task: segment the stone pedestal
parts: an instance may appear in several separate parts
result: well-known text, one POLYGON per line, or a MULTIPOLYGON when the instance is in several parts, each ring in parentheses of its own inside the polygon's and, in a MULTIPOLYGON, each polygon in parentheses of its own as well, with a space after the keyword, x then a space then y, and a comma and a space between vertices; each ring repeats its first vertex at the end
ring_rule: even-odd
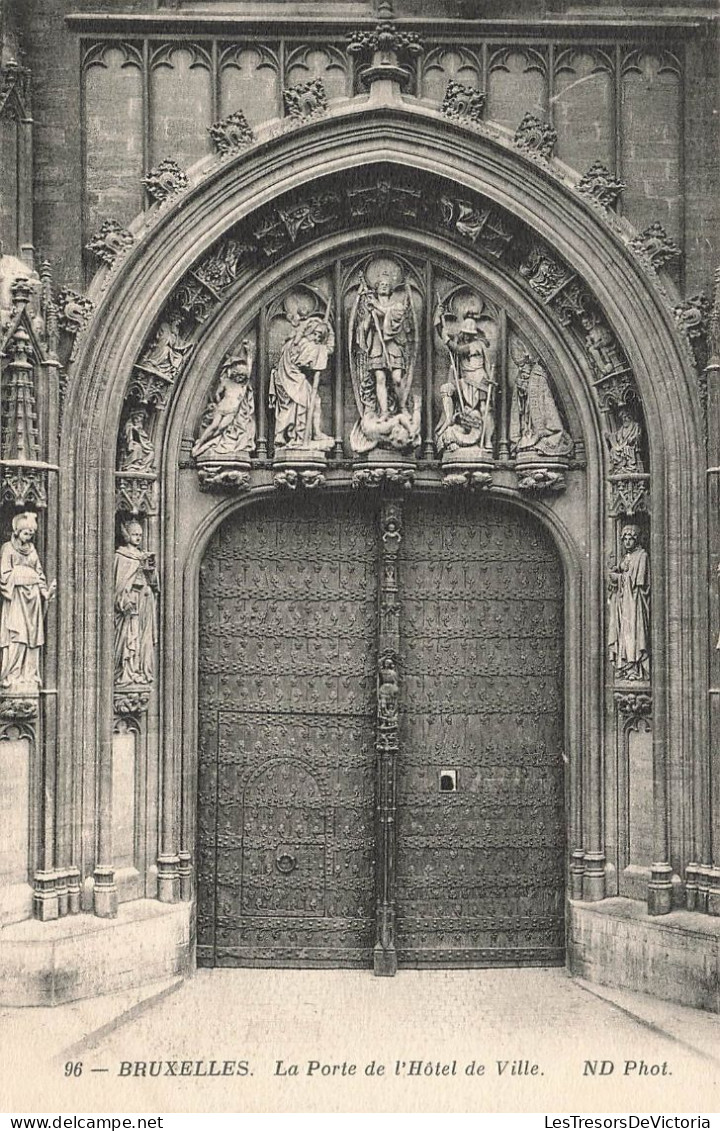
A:
POLYGON ((152 900, 138 900, 120 906, 116 919, 109 920, 83 914, 46 923, 30 920, 7 927, 0 933, 0 1006, 41 1006, 56 1005, 125 990, 191 971, 194 959, 194 940, 191 925, 191 904, 184 903, 168 906, 152 900))
POLYGON ((644 902, 614 897, 591 905, 570 902, 568 906, 568 965, 571 973, 594 983, 642 992, 685 1005, 720 1013, 720 921, 685 911, 674 911, 657 918, 648 916, 644 902))

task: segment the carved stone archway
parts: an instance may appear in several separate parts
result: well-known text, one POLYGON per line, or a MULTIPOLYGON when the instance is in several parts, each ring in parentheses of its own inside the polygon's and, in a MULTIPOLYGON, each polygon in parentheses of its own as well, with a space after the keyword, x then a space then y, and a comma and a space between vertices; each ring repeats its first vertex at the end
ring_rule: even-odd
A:
MULTIPOLYGON (((643 879, 652 913, 669 912, 686 863, 710 859, 706 708, 701 691, 705 669, 706 594, 693 580, 705 575, 704 478, 700 462, 701 412, 690 361, 674 327, 666 296, 653 271, 630 251, 624 229, 575 192, 561 171, 525 157, 501 136, 468 129, 410 101, 359 98, 296 130, 265 138, 241 156, 201 167, 182 197, 151 212, 130 253, 95 283, 96 314, 79 347, 66 403, 61 458, 61 496, 67 520, 60 554, 72 592, 61 608, 61 634, 83 663, 61 672, 60 703, 62 742, 74 753, 76 790, 69 775, 59 781, 74 812, 73 827, 57 829, 55 855, 58 872, 80 863, 84 875, 94 874, 94 912, 111 917, 117 904, 112 843, 112 595, 106 578, 115 547, 115 442, 132 371, 164 309, 226 232, 260 226, 279 198, 314 192, 330 176, 356 179, 373 167, 442 180, 460 202, 469 194, 487 201, 542 247, 550 247, 609 327, 633 372, 646 429, 651 477, 651 556, 653 564, 653 854, 643 879), (681 817, 685 797, 695 799, 690 828, 681 817), (683 782, 682 793, 668 791, 670 782, 683 782)), ((573 784, 573 895, 593 902, 618 889, 607 859, 607 827, 603 825, 604 741, 610 718, 603 639, 605 526, 603 496, 606 471, 601 425, 602 395, 578 333, 566 333, 577 313, 532 284, 533 269, 513 274, 499 260, 409 222, 401 238, 425 243, 478 276, 532 328, 554 370, 585 447, 583 521, 569 520, 570 495, 533 504, 564 549, 574 628, 584 640, 571 739, 582 751, 582 769, 573 784)), ((213 528, 237 502, 209 497, 192 531, 183 531, 182 443, 221 355, 228 325, 259 302, 261 292, 346 244, 370 238, 400 239, 401 225, 389 221, 373 233, 314 231, 296 251, 269 254, 267 271, 237 277, 198 334, 193 359, 172 393, 163 424, 158 516, 150 520, 160 554, 163 613, 158 708, 160 759, 159 899, 172 901, 189 892, 193 768, 190 756, 192 726, 182 711, 184 686, 177 657, 183 626, 192 639, 194 585, 201 552, 213 528)), ((271 474, 258 466, 254 486, 260 496, 273 490, 271 474)), ((352 474, 338 467, 337 486, 352 474)))

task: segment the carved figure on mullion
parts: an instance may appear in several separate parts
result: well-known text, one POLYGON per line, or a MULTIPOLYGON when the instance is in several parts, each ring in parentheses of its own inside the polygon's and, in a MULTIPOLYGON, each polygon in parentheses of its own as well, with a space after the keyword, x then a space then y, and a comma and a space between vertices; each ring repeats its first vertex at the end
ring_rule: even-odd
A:
POLYGON ((436 445, 439 452, 449 454, 462 449, 462 459, 492 460, 495 422, 496 364, 498 324, 486 309, 481 299, 466 292, 452 295, 438 306, 434 319, 435 328, 449 356, 448 380, 441 385, 442 415, 435 432, 436 445))
POLYGON ((31 512, 24 512, 13 517, 11 539, 0 548, 0 595, 2 599, 2 609, 0 613, 0 689, 13 694, 36 694, 41 684, 39 667, 42 648, 45 642, 44 619, 48 603, 54 599, 57 587, 56 580, 48 584, 33 542, 37 529, 37 516, 31 512))
POLYGON ((146 429, 147 419, 145 409, 137 408, 131 411, 122 429, 119 458, 119 470, 124 472, 151 473, 155 471, 155 452, 153 443, 146 429))
POLYGON ((115 554, 114 587, 114 624, 115 628, 114 657, 115 687, 149 686, 154 680, 157 637, 156 601, 159 585, 154 555, 142 550, 143 528, 139 521, 131 519, 121 525, 121 543, 115 554))
POLYGON ((509 435, 511 451, 519 464, 529 464, 566 462, 573 453, 573 442, 564 426, 554 398, 546 368, 538 358, 520 348, 514 348, 513 355, 517 370, 512 390, 509 435))
POLYGON ((238 355, 228 356, 224 361, 217 386, 203 417, 203 429, 192 450, 193 458, 207 460, 215 459, 248 459, 255 448, 256 431, 254 394, 251 383, 253 360, 253 351, 250 339, 243 339, 238 355))
POLYGON ((323 431, 322 424, 323 407, 320 392, 320 384, 335 348, 335 336, 331 320, 331 300, 327 298, 324 312, 319 311, 319 297, 310 298, 310 308, 297 296, 290 296, 286 301, 282 317, 292 330, 283 343, 276 363, 271 372, 269 388, 269 403, 275 414, 275 456, 280 454, 289 458, 302 452, 326 453, 334 446, 334 438, 323 431))
POLYGON ((376 258, 358 272, 357 291, 350 318, 349 336, 352 380, 360 419, 353 427, 350 438, 351 449, 358 454, 367 453, 378 447, 408 453, 420 443, 420 400, 413 391, 413 378, 418 346, 418 314, 407 274, 395 259, 376 258))
POLYGON ((616 678, 625 681, 650 681, 650 564, 647 552, 640 543, 640 528, 633 523, 622 527, 621 538, 624 553, 619 563, 609 571, 609 587, 610 591, 608 647, 616 678))

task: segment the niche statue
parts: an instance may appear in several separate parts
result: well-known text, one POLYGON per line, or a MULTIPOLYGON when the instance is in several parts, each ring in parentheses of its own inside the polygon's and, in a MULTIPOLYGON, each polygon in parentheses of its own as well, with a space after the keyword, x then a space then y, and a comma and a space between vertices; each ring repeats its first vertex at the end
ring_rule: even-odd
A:
POLYGON ((255 409, 251 378, 253 359, 251 343, 247 339, 242 342, 239 354, 227 357, 223 363, 217 387, 206 409, 203 419, 204 427, 192 450, 193 457, 209 461, 214 458, 249 457, 255 446, 255 409))
POLYGON ((37 515, 26 511, 13 517, 11 539, 0 548, 0 594, 2 598, 2 610, 0 614, 0 651, 2 655, 0 670, 0 685, 2 689, 14 694, 36 693, 41 683, 39 664, 41 649, 45 642, 44 617, 47 605, 56 595, 56 582, 47 583, 33 540, 37 531, 37 515))
POLYGON ((319 385, 335 347, 335 337, 330 321, 330 302, 324 317, 294 315, 294 331, 286 340, 270 377, 269 398, 270 407, 275 410, 275 429, 274 438, 276 452, 288 448, 328 452, 334 445, 334 439, 322 430, 322 406, 319 391, 319 385))
POLYGON ((373 260, 358 276, 359 284, 350 320, 349 335, 351 371, 356 402, 360 417, 351 431, 350 446, 358 454, 367 453, 377 447, 409 452, 420 443, 420 401, 413 393, 413 374, 417 349, 417 327, 409 281, 396 261, 373 260))
POLYGON ((622 528, 621 541, 625 552, 618 565, 609 571, 610 609, 608 644, 611 659, 617 679, 631 681, 650 681, 650 624, 649 613, 650 591, 650 570, 648 553, 640 544, 640 528, 633 524, 628 524, 622 528))
POLYGON ((159 588, 154 555, 142 551, 143 530, 139 521, 131 520, 121 526, 122 545, 117 548, 115 555, 114 590, 115 628, 114 669, 116 687, 145 686, 153 682, 155 671, 155 652, 157 640, 156 615, 156 595, 159 588))

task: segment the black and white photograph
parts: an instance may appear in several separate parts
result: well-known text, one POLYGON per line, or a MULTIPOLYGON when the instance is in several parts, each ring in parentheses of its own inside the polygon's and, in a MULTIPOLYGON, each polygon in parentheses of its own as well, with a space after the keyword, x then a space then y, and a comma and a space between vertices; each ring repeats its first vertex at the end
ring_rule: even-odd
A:
POLYGON ((709 0, 0 0, 0 1109, 7 1116, 49 1112, 57 1122, 7 1121, 9 1127, 71 1126, 59 1116, 145 1113, 133 1126, 173 1130, 173 1115, 245 1113, 581 1113, 654 1114, 657 1127, 709 1128, 720 1107, 720 6, 709 0))

